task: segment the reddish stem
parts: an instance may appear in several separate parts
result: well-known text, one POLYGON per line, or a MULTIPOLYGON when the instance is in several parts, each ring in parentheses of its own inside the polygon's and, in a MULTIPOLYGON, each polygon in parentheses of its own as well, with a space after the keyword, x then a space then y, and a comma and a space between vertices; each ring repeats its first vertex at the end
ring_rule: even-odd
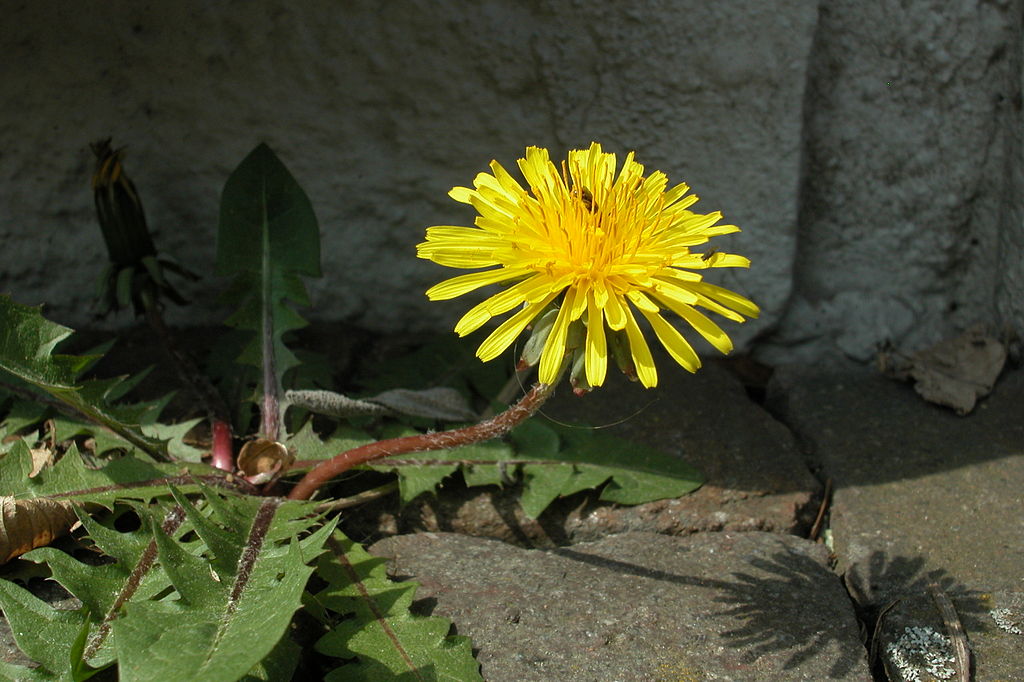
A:
POLYGON ((491 439, 502 435, 524 421, 534 413, 552 393, 552 385, 535 384, 531 390, 517 403, 498 415, 481 423, 464 428, 379 441, 367 444, 342 453, 321 463, 305 475, 289 495, 289 499, 308 500, 318 488, 329 480, 353 467, 377 458, 406 453, 451 448, 491 439))
POLYGON ((212 446, 211 451, 212 459, 211 464, 216 468, 228 471, 233 471, 234 465, 234 460, 232 436, 231 428, 229 423, 216 419, 212 419, 212 446))

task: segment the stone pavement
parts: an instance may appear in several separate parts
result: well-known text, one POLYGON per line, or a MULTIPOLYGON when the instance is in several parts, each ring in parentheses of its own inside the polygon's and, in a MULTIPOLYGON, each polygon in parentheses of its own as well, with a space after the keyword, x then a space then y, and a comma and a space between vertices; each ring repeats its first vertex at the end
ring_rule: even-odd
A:
MULTIPOLYGON (((822 476, 832 477, 835 487, 830 521, 838 567, 862 616, 874 621, 885 607, 896 602, 879 627, 881 647, 906 641, 907 627, 945 633, 929 584, 938 587, 954 604, 972 649, 977 680, 1024 680, 1024 380, 1024 370, 1005 371, 992 394, 969 416, 959 417, 947 409, 923 403, 909 387, 866 372, 814 371, 804 368, 782 368, 775 373, 769 404, 797 435, 822 476)), ((890 656, 889 668, 899 667, 890 656)))
POLYGON ((948 604, 969 642, 974 680, 1024 680, 1024 504, 1024 370, 1006 371, 992 394, 967 418, 923 402, 910 387, 875 375, 869 368, 779 368, 770 384, 767 404, 777 419, 750 400, 734 376, 714 363, 692 377, 664 371, 662 385, 650 392, 617 381, 582 399, 560 394, 544 411, 561 422, 604 424, 626 419, 608 430, 677 453, 708 474, 708 485, 688 498, 629 509, 579 499, 532 522, 514 514, 501 494, 467 491, 465 502, 420 503, 414 512, 390 519, 394 530, 457 530, 541 547, 529 548, 444 532, 399 535, 377 543, 370 550, 390 558, 395 575, 420 581, 424 609, 452 619, 459 634, 472 637, 487 680, 788 680, 955 679, 956 661, 938 605, 948 604), (834 551, 804 538, 828 479, 833 489, 828 529, 834 551))

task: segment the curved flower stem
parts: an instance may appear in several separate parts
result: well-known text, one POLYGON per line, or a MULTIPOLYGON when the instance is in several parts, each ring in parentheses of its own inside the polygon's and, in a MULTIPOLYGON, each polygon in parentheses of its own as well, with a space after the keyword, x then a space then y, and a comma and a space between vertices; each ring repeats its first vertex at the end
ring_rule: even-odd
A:
POLYGON ((379 441, 367 444, 342 453, 321 463, 305 475, 287 497, 291 499, 302 500, 309 499, 318 488, 329 480, 355 466, 377 458, 405 453, 451 448, 491 439, 503 435, 535 413, 551 394, 553 386, 538 383, 518 402, 499 415, 475 425, 464 428, 379 441))

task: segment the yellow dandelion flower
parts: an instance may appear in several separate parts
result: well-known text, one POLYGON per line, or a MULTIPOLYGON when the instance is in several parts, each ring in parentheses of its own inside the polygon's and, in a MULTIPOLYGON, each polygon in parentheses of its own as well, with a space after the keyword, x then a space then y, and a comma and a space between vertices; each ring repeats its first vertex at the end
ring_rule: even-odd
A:
POLYGON ((657 372, 636 313, 644 319, 675 361, 691 372, 700 367, 700 359, 678 330, 662 316, 664 310, 677 314, 722 353, 732 350, 732 341, 718 325, 695 308, 702 307, 736 322, 759 315, 759 307, 741 295, 704 281, 699 269, 749 266, 748 258, 712 249, 699 254, 690 250, 716 236, 740 231, 736 225, 719 225, 721 213, 698 214, 688 210, 698 199, 684 183, 667 190, 668 176, 657 170, 644 178, 644 168, 630 151, 616 177, 616 156, 594 142, 589 149, 571 151, 560 169, 553 164, 546 149, 530 146, 518 164, 529 189, 525 188, 494 160, 490 172, 476 175, 473 189, 455 186, 449 194, 455 200, 473 206, 479 214, 473 226, 432 226, 426 230, 426 241, 417 246, 417 256, 445 266, 479 270, 443 281, 425 292, 431 300, 447 300, 489 285, 510 285, 469 310, 454 327, 460 337, 475 331, 494 317, 522 306, 483 341, 476 354, 484 362, 500 355, 532 322, 548 319, 539 360, 539 382, 552 384, 567 358, 576 355, 575 374, 584 374, 588 386, 600 386, 605 379, 609 352, 618 350, 645 388, 657 385, 657 372), (542 318, 546 310, 554 308, 558 311, 542 318))

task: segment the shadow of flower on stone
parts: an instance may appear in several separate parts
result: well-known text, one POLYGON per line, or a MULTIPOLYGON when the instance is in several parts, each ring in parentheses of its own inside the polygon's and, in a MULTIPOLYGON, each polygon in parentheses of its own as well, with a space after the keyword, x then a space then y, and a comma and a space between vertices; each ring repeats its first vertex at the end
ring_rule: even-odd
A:
POLYGON ((931 584, 956 601, 959 616, 965 628, 982 627, 982 617, 986 610, 979 591, 969 589, 941 568, 924 572, 926 557, 887 556, 884 552, 874 551, 866 562, 853 563, 844 576, 844 582, 857 608, 874 617, 893 600, 915 596, 928 596, 931 584))
POLYGON ((794 651, 780 667, 789 671, 816 657, 827 656, 831 662, 830 677, 844 677, 859 665, 864 666, 865 651, 849 645, 857 636, 847 598, 838 584, 838 577, 811 556, 787 549, 749 559, 750 572, 734 572, 731 580, 674 574, 616 560, 588 555, 568 548, 559 548, 554 553, 579 561, 626 573, 668 582, 707 588, 718 593, 712 600, 727 607, 715 615, 723 628, 720 636, 730 648, 744 649, 743 660, 750 663, 766 655, 794 651), (849 612, 850 618, 841 617, 849 612))
POLYGON ((843 576, 845 583, 865 632, 865 638, 872 652, 872 663, 877 674, 882 674, 882 649, 879 640, 892 642, 893 637, 904 628, 928 628, 944 637, 949 634, 949 624, 944 623, 935 600, 938 594, 948 600, 967 635, 989 629, 990 605, 986 605, 987 595, 979 591, 969 589, 942 569, 933 569, 925 572, 926 557, 888 556, 884 552, 875 551, 864 561, 853 563, 843 576))
POLYGON ((850 649, 850 626, 848 622, 837 622, 836 614, 846 604, 833 604, 839 608, 809 608, 811 596, 817 594, 816 603, 821 606, 821 600, 844 598, 838 589, 827 591, 823 588, 837 577, 810 556, 791 551, 779 551, 767 558, 757 557, 750 560, 750 566, 758 572, 734 572, 731 580, 711 581, 721 594, 713 600, 727 607, 721 614, 742 622, 742 626, 720 633, 730 646, 748 650, 744 656, 749 662, 771 653, 795 650, 782 667, 787 670, 795 668, 831 647, 836 657, 830 671, 831 677, 845 677, 863 658, 863 651, 850 649))

